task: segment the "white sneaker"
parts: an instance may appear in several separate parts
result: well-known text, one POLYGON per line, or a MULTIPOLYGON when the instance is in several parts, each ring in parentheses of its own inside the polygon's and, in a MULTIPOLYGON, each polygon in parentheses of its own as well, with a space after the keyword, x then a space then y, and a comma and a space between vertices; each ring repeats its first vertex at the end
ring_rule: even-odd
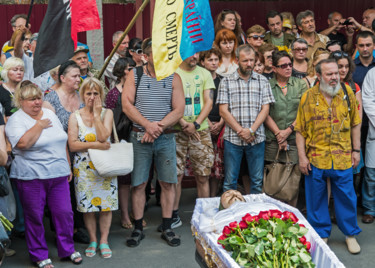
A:
POLYGON ((179 227, 182 226, 182 222, 179 216, 176 217, 178 218, 172 218, 171 228, 174 229, 179 227))

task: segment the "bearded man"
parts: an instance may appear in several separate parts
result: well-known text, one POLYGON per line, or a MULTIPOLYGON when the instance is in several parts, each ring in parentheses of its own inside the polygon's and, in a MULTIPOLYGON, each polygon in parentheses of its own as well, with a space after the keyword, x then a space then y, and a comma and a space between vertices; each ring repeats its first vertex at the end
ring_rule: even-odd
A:
POLYGON ((346 92, 341 88, 337 62, 331 58, 320 62, 316 67, 316 72, 320 83, 306 91, 301 99, 297 116, 295 128, 300 170, 305 176, 307 219, 326 243, 331 231, 331 222, 328 209, 327 176, 331 182, 331 189, 335 202, 335 208, 337 224, 340 229, 346 236, 346 243, 350 253, 355 254, 360 252, 360 247, 354 236, 362 232, 357 223, 357 200, 353 184, 353 177, 352 168, 358 165, 360 158, 360 129, 361 125, 356 98, 350 87, 346 86, 346 92))
POLYGON ((269 82, 264 76, 253 72, 255 61, 255 51, 249 44, 239 46, 236 50, 236 59, 239 67, 236 72, 229 76, 222 79, 219 88, 217 103, 219 106, 220 115, 224 120, 226 125, 224 136, 224 162, 225 176, 223 190, 226 191, 231 189, 236 190, 242 157, 245 154, 251 185, 250 193, 257 194, 262 192, 265 142, 266 137, 263 123, 269 113, 269 107, 271 103, 275 102, 269 82))

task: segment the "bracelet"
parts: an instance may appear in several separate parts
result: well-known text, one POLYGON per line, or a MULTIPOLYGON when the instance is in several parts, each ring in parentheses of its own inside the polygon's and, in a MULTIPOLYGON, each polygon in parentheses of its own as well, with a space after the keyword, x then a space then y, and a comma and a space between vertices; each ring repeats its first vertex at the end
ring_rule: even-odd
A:
POLYGON ((274 133, 275 137, 279 135, 280 133, 280 131, 278 132, 275 134, 274 133))
POLYGON ((360 150, 352 149, 352 152, 355 152, 360 153, 360 150))
POLYGON ((293 133, 294 129, 294 125, 292 123, 289 127, 292 131, 293 133))

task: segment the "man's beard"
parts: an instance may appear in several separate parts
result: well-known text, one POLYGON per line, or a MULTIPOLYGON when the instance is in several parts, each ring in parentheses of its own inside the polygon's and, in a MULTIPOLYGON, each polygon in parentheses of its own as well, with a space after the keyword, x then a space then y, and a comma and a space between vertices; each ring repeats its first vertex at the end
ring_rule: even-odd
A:
POLYGON ((248 70, 243 68, 242 67, 239 63, 239 70, 242 75, 246 76, 251 74, 252 70, 253 69, 248 70))
POLYGON ((331 86, 322 78, 320 81, 320 90, 324 92, 332 97, 334 97, 339 91, 341 87, 340 83, 340 79, 338 77, 336 86, 333 87, 331 86))

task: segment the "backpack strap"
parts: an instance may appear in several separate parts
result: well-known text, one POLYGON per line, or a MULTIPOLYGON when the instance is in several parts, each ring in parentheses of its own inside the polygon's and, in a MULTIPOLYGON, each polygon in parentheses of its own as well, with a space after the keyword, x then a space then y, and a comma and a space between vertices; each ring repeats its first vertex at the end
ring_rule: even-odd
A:
POLYGON ((351 109, 350 106, 350 101, 346 87, 346 86, 345 84, 341 82, 341 86, 344 92, 344 99, 346 99, 348 107, 348 108, 349 113, 351 109))

